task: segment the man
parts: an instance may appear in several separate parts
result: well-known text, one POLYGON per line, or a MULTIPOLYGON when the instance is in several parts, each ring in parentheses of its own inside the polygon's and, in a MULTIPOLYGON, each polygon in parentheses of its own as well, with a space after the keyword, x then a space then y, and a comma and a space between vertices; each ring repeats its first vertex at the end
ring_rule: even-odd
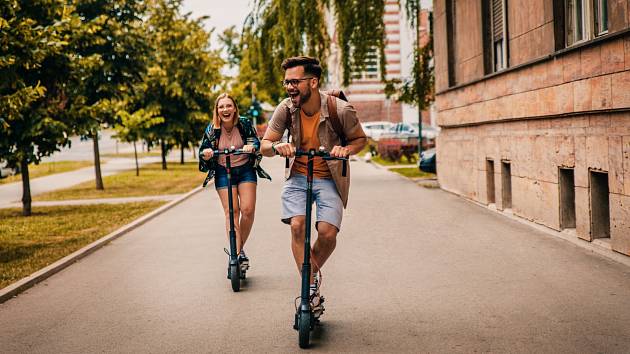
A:
MULTIPOLYGON (((303 150, 318 149, 321 145, 334 157, 347 157, 362 150, 367 141, 353 107, 345 101, 333 97, 336 102, 337 116, 347 142, 347 146, 341 146, 341 137, 336 133, 329 113, 332 108, 328 106, 328 95, 318 90, 322 71, 318 59, 302 56, 285 59, 282 64, 285 74, 283 84, 289 97, 281 102, 275 110, 261 144, 261 153, 266 156, 280 155, 291 159, 289 167, 284 175, 287 179, 282 194, 282 221, 291 226, 292 243, 291 248, 299 271, 303 261, 305 229, 307 157, 295 158, 296 147, 303 150), (289 129, 291 139, 295 144, 281 141, 285 129, 289 129)), ((332 253, 336 245, 336 238, 341 226, 343 210, 347 205, 349 186, 349 169, 346 177, 342 177, 342 161, 326 161, 316 158, 314 164, 313 199, 316 205, 316 221, 317 239, 312 248, 311 305, 316 319, 323 311, 323 299, 320 294, 317 273, 332 253)))

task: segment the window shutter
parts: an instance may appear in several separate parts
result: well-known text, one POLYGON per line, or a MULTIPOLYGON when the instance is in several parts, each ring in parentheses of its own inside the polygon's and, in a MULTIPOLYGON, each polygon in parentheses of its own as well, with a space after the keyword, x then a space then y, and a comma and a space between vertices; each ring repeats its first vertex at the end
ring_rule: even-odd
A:
POLYGON ((495 42, 502 40, 504 31, 503 30, 503 0, 492 0, 492 31, 494 43, 495 42))

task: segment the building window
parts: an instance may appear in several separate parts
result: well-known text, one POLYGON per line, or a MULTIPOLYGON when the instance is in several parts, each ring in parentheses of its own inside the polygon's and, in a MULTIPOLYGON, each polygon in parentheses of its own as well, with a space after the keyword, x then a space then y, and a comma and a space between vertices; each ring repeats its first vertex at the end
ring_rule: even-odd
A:
POLYGON ((455 86, 457 81, 456 78, 455 64, 457 60, 456 55, 455 45, 456 41, 456 35, 455 31, 456 27, 456 16, 455 18, 456 11, 455 4, 455 0, 446 0, 446 23, 447 37, 448 79, 448 86, 450 87, 455 86))
POLYGON ((505 0, 492 0, 492 30, 493 52, 493 67, 495 72, 507 68, 507 51, 506 49, 507 45, 506 41, 505 6, 505 0))
POLYGON ((504 69, 508 67, 508 53, 507 31, 506 0, 484 0, 482 3, 484 62, 484 70, 485 74, 490 74, 504 69))
POLYGON ((362 67, 354 67, 352 73, 352 80, 369 80, 380 79, 380 59, 379 52, 378 48, 374 47, 369 50, 366 56, 365 66, 361 68, 362 67))
POLYGON ((607 0, 565 0, 566 41, 568 47, 569 46, 592 39, 608 32, 608 17, 607 0))
POLYGON ((594 7, 595 32, 596 36, 602 35, 608 33, 608 15, 607 0, 594 0, 593 9, 594 7))

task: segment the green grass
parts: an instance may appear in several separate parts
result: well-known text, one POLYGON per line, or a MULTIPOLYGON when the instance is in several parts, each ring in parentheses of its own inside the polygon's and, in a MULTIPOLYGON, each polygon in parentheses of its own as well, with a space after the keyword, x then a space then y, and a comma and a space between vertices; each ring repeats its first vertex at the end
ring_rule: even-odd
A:
POLYGON ((421 171, 416 167, 406 167, 404 168, 393 168, 389 169, 389 170, 400 174, 406 177, 413 178, 436 178, 436 175, 432 173, 428 173, 421 171))
POLYGON ((60 200, 129 197, 156 195, 178 194, 187 192, 204 182, 205 174, 198 171, 198 162, 189 162, 183 165, 176 163, 170 163, 167 170, 161 170, 161 163, 149 164, 140 168, 140 176, 135 176, 135 170, 126 171, 103 178, 105 190, 101 191, 95 189, 95 181, 90 181, 65 189, 54 191, 36 196, 33 200, 60 200))
POLYGON ((58 260, 160 206, 166 202, 153 201, 152 202, 71 206, 43 207, 34 207, 32 216, 27 217, 21 216, 21 208, 0 209, 0 277, 0 288, 4 288, 10 284, 58 260))
MULTIPOLYGON (((92 161, 59 161, 57 162, 49 162, 41 163, 38 165, 33 164, 29 165, 29 175, 30 179, 41 177, 53 174, 71 171, 90 166, 94 166, 92 161)), ((21 181, 22 177, 19 173, 18 175, 10 176, 6 178, 0 179, 0 184, 3 184, 21 181)))
MULTIPOLYGON (((128 152, 130 153, 117 153, 119 154, 113 153, 103 154, 99 155, 102 157, 117 158, 134 158, 134 153, 132 152, 128 152)), ((161 154, 159 150, 158 151, 144 152, 139 152, 138 154, 138 158, 157 156, 161 156, 161 154)))
POLYGON ((415 160, 410 161, 404 156, 401 157, 399 161, 392 161, 385 159, 383 159, 380 155, 372 157, 372 162, 385 166, 401 165, 408 164, 416 164, 417 162, 417 158, 418 154, 414 153, 415 160))

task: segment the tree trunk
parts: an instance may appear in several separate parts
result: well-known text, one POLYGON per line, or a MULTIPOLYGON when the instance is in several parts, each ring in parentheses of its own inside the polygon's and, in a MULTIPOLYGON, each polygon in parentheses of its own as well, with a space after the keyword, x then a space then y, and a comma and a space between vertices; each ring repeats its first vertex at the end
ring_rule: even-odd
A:
POLYGON ((163 139, 160 141, 161 147, 161 152, 162 164, 162 168, 163 170, 167 170, 166 155, 166 144, 163 139))
POLYGON ((183 140, 181 144, 180 157, 180 164, 184 165, 183 164, 185 163, 184 158, 184 143, 183 140))
POLYGON ((30 180, 28 166, 28 161, 24 158, 20 163, 21 174, 22 176, 23 192, 22 201, 23 207, 22 216, 31 216, 31 204, 32 200, 31 197, 30 184, 30 180))
POLYGON ((96 181, 96 190, 104 190, 104 187, 102 178, 100 160, 100 156, 98 140, 98 129, 92 135, 93 140, 95 173, 96 181))
POLYGON ((136 141, 133 142, 134 152, 135 161, 136 171, 136 176, 139 176, 139 169, 138 156, 137 152, 136 141))

